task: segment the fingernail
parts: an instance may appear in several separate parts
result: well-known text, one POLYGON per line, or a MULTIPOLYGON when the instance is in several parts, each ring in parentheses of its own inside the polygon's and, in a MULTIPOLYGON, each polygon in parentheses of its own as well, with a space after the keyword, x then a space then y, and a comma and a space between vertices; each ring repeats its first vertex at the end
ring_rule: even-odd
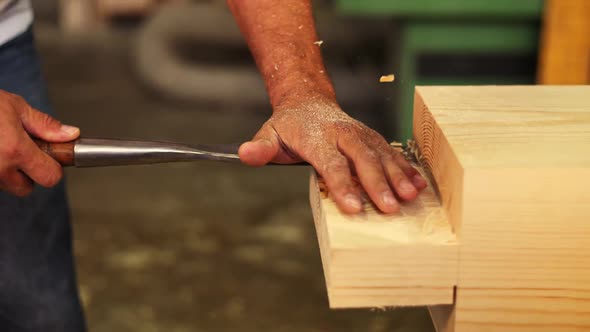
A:
POLYGON ((427 183, 425 179, 419 174, 415 174, 412 180, 412 181, 414 184, 419 186, 423 186, 427 185, 427 183))
POLYGON ((390 191, 386 191, 382 193, 382 200, 385 205, 393 206, 397 204, 397 202, 393 195, 390 191))
POLYGON ((60 130, 64 133, 68 135, 73 135, 79 132, 79 128, 67 125, 61 125, 61 126, 60 130))
POLYGON ((361 204, 360 200, 357 195, 351 194, 347 194, 345 197, 345 201, 348 206, 355 209, 359 209, 362 207, 361 204))
POLYGON ((400 190, 406 192, 411 192, 416 190, 413 184, 408 180, 404 178, 400 181, 400 190))

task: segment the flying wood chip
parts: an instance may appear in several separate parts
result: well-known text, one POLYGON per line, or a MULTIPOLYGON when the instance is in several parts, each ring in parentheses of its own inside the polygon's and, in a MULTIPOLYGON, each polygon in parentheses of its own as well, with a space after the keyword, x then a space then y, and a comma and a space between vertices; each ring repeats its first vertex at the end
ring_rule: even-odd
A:
POLYGON ((394 74, 389 74, 391 75, 385 75, 380 77, 379 82, 383 83, 388 82, 393 82, 395 78, 394 74))

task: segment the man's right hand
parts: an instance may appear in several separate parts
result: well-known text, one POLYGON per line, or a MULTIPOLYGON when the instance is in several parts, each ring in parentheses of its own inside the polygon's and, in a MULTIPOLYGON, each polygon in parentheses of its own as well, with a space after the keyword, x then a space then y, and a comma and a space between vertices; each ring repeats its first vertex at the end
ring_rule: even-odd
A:
POLYGON ((0 189, 21 197, 29 194, 33 189, 33 182, 45 187, 55 186, 61 179, 63 175, 63 170, 57 162, 38 148, 31 138, 31 136, 51 142, 66 142, 76 139, 81 132, 78 128, 65 125, 47 115, 32 108, 24 99, 19 96, 0 90, 0 189))

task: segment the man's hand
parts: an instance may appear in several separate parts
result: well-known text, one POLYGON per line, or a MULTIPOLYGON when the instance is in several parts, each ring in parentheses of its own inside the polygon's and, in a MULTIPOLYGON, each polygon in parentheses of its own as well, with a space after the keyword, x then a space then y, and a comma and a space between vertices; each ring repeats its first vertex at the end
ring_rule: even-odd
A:
POLYGON ((392 213, 400 208, 394 192, 399 199, 408 200, 415 198, 419 190, 426 186, 425 180, 396 152, 387 143, 379 134, 345 114, 337 105, 334 90, 323 63, 312 13, 310 0, 261 0, 251 1, 227 0, 239 26, 246 39, 267 87, 273 109, 273 114, 252 141, 241 146, 239 153, 242 162, 252 165, 262 165, 268 162, 291 163, 304 160, 312 164, 324 179, 336 203, 345 213, 357 213, 361 211, 360 189, 353 179, 353 175, 358 176, 360 183, 371 199, 383 212, 392 213))
POLYGON ((316 97, 294 104, 275 108, 273 116, 266 122, 251 142, 244 143, 239 150, 240 158, 244 163, 254 166, 263 165, 271 161, 278 163, 295 163, 304 160, 312 164, 325 181, 333 198, 339 207, 346 213, 357 213, 361 211, 360 188, 352 178, 357 175, 361 185, 380 210, 386 213, 392 213, 400 210, 396 197, 405 200, 414 199, 419 191, 427 186, 426 182, 420 175, 404 158, 401 154, 393 150, 380 134, 345 114, 336 103, 327 98, 316 97))
POLYGON ((33 181, 45 187, 51 187, 57 184, 62 177, 63 172, 61 166, 54 160, 38 148, 29 135, 52 142, 66 142, 76 139, 80 132, 78 128, 64 125, 51 117, 34 109, 19 96, 0 90, 0 189, 21 197, 29 194, 33 188, 33 181))

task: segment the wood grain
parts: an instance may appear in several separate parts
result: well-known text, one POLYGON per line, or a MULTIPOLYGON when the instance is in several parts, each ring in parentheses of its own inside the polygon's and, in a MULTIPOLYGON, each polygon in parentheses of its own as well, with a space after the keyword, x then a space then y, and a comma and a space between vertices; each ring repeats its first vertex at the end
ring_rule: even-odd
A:
POLYGON ((331 307, 350 307, 406 305, 430 305, 430 311, 438 332, 505 331, 590 331, 590 93, 590 86, 509 86, 439 87, 416 87, 414 116, 414 134, 421 151, 424 173, 430 174, 440 194, 441 206, 430 185, 417 202, 406 204, 399 215, 385 216, 378 213, 367 203, 366 214, 352 217, 341 214, 315 175, 311 179, 311 199, 331 307))
POLYGON ((454 322, 447 331, 465 332, 476 331, 590 331, 590 206, 590 110, 590 86, 532 86, 528 87, 418 87, 415 100, 415 134, 435 181, 450 189, 441 191, 442 199, 454 225, 458 225, 459 251, 458 278, 454 322))
POLYGON ((400 213, 393 215, 385 215, 378 213, 372 205, 366 201, 364 214, 356 216, 348 216, 341 213, 330 198, 322 181, 312 174, 310 184, 310 198, 320 247, 330 306, 335 308, 402 306, 441 304, 453 304, 453 292, 457 279, 457 242, 446 216, 431 186, 420 194, 419 198, 413 202, 403 204, 400 213))

